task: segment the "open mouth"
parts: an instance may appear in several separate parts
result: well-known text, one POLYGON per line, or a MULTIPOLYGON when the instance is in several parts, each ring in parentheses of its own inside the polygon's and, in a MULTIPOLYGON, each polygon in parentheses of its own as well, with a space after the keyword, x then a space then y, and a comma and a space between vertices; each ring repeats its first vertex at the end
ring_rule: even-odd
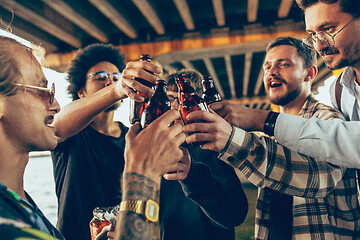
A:
POLYGON ((271 81, 269 85, 270 88, 277 88, 282 86, 284 84, 278 81, 271 81))
POLYGON ((54 120, 54 116, 52 115, 48 116, 45 120, 45 124, 48 126, 52 126, 52 124, 54 120))

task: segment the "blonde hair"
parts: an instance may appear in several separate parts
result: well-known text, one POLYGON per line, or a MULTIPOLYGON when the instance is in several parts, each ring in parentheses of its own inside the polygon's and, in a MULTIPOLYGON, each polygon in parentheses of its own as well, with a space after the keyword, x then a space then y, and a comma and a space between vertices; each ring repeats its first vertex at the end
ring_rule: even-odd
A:
POLYGON ((7 96, 15 94, 17 87, 12 84, 20 82, 23 77, 21 74, 19 57, 23 57, 27 56, 40 67, 40 65, 32 53, 32 50, 26 46, 11 38, 3 36, 0 36, 0 93, 7 96))

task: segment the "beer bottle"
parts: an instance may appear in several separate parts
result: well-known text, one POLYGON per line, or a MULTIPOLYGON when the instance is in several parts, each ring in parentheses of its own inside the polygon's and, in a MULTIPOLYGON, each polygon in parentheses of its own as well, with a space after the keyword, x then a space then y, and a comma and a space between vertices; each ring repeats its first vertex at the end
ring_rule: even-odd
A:
MULTIPOLYGON (((145 98, 146 99, 142 102, 137 102, 132 99, 130 99, 130 114, 129 119, 131 124, 135 124, 135 123, 140 121, 141 120, 141 116, 144 110, 147 106, 149 99, 145 98)), ((135 78, 135 80, 148 87, 154 87, 154 84, 150 82, 140 78, 135 78)), ((140 61, 147 61, 151 63, 151 56, 147 54, 143 54, 141 55, 140 56, 140 61)), ((137 94, 144 96, 144 94, 138 91, 137 90, 137 94)), ((144 69, 146 71, 154 75, 154 73, 148 70, 144 69)))
POLYGON ((221 97, 220 95, 215 88, 213 80, 211 76, 208 76, 203 79, 202 78, 203 92, 202 98, 206 101, 207 104, 212 104, 210 103, 221 101, 221 97))
POLYGON ((170 101, 167 96, 166 94, 167 86, 165 81, 163 80, 157 80, 156 83, 154 95, 151 97, 146 108, 143 112, 141 118, 141 124, 142 128, 144 128, 148 126, 148 125, 159 117, 170 109, 170 101))
POLYGON ((205 101, 200 97, 196 94, 196 92, 191 86, 188 80, 183 72, 175 77, 176 82, 178 87, 178 96, 180 103, 179 110, 181 118, 184 124, 185 125, 190 123, 187 119, 186 121, 186 116, 191 112, 199 110, 209 111, 208 107, 205 101))

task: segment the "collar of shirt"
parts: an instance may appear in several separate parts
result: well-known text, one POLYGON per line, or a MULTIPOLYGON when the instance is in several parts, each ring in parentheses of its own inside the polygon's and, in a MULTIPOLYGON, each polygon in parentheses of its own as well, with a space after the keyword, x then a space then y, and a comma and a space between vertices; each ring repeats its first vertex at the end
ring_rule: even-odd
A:
POLYGON ((352 67, 346 67, 343 71, 343 72, 341 76, 340 83, 341 84, 348 89, 351 94, 355 97, 356 96, 355 87, 356 82, 355 84, 356 77, 355 72, 352 67))

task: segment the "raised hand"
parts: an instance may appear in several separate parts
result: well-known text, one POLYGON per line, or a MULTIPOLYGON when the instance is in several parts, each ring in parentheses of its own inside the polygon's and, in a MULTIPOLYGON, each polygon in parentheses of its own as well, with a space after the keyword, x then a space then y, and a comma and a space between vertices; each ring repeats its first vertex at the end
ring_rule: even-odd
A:
POLYGON ((170 110, 152 123, 146 128, 140 132, 140 125, 136 124, 132 126, 126 136, 125 161, 125 167, 124 172, 135 172, 143 175, 153 180, 168 172, 175 171, 178 167, 180 163, 179 162, 183 155, 183 151, 179 148, 180 144, 184 142, 186 137, 185 133, 183 133, 181 124, 178 123, 170 124, 180 117, 177 110, 170 110))
POLYGON ((161 74, 161 69, 155 65, 146 61, 132 61, 127 64, 125 69, 123 70, 121 79, 116 85, 116 93, 119 95, 120 99, 127 96, 137 101, 144 101, 144 97, 137 94, 134 90, 144 93, 149 99, 153 94, 154 90, 142 84, 135 80, 135 78, 141 78, 153 83, 160 78, 144 70, 150 71, 156 74, 161 74))
POLYGON ((209 107, 222 117, 228 122, 232 125, 243 129, 247 131, 263 131, 263 127, 264 123, 269 111, 258 109, 254 109, 243 106, 232 102, 227 100, 222 100, 224 101, 213 103, 209 107))
POLYGON ((232 130, 232 126, 226 121, 214 112, 198 111, 194 111, 187 116, 187 119, 191 122, 195 122, 184 126, 184 132, 193 133, 187 137, 186 142, 188 143, 203 142, 207 142, 201 145, 201 148, 215 151, 219 152, 223 150, 231 134, 232 130))

